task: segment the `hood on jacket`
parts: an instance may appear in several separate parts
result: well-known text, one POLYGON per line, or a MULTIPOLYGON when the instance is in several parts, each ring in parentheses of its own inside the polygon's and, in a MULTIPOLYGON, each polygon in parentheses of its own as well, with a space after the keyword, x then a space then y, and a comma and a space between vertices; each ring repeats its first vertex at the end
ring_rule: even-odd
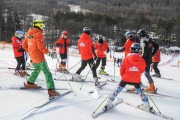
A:
POLYGON ((41 30, 37 28, 30 28, 28 31, 28 36, 31 36, 35 34, 36 33, 41 32, 42 34, 42 30, 41 30))
POLYGON ((128 64, 135 65, 141 64, 142 60, 140 56, 140 54, 133 53, 129 53, 131 54, 128 54, 127 58, 128 64))

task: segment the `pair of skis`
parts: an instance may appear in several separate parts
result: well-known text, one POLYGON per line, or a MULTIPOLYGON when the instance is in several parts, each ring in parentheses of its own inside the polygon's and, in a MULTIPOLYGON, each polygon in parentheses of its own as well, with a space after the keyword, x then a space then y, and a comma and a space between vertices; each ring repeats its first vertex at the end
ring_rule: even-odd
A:
POLYGON ((116 106, 122 103, 123 103, 130 106, 141 110, 155 115, 161 117, 165 119, 172 120, 173 120, 173 118, 164 114, 161 113, 154 110, 153 107, 151 107, 147 110, 148 109, 141 109, 139 106, 141 105, 136 105, 126 101, 124 101, 120 98, 117 98, 117 100, 113 102, 111 106, 107 107, 107 106, 102 107, 100 111, 96 112, 93 112, 92 117, 95 119, 96 118, 107 111, 116 106))

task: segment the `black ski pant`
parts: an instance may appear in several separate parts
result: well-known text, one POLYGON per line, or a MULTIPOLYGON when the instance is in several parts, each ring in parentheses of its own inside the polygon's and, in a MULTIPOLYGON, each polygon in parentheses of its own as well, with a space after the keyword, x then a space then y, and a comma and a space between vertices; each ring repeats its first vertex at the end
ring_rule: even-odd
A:
POLYGON ((153 62, 153 68, 156 74, 160 74, 160 72, 158 68, 159 67, 157 67, 159 62, 153 62))
POLYGON ((25 61, 24 56, 20 56, 22 57, 15 57, 15 58, 17 62, 16 70, 21 70, 19 69, 25 70, 25 61))
POLYGON ((76 73, 77 74, 81 75, 79 74, 84 70, 88 63, 92 71, 93 75, 93 77, 97 77, 96 68, 96 66, 94 62, 93 58, 90 59, 86 60, 82 60, 81 65, 81 66, 76 73))
POLYGON ((63 53, 65 54, 60 54, 61 59, 61 63, 62 65, 66 65, 67 59, 67 53, 63 53))
POLYGON ((102 61, 101 68, 102 69, 104 69, 106 65, 106 57, 102 58, 100 58, 98 57, 96 61, 96 69, 97 69, 101 61, 102 61))

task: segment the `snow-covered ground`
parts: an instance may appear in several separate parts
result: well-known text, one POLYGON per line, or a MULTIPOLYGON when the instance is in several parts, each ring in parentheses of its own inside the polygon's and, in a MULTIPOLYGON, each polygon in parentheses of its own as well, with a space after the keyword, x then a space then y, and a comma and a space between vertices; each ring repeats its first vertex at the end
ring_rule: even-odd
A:
MULTIPOLYGON (((69 83, 74 91, 67 95, 61 98, 56 100, 40 109, 24 116, 23 119, 32 120, 94 120, 91 116, 93 112, 99 105, 115 88, 120 80, 119 69, 116 65, 114 72, 113 61, 108 54, 108 59, 106 70, 111 76, 101 76, 100 82, 107 79, 114 79, 114 73, 115 73, 115 77, 116 83, 109 82, 103 89, 98 91, 99 95, 95 94, 87 94, 87 92, 94 89, 94 84, 85 82, 80 90, 82 83, 69 82, 65 81, 55 81, 56 88, 70 88, 69 83)), ((3 87, 0 90, 0 120, 17 120, 34 107, 39 105, 49 98, 48 97, 47 90, 26 90, 6 89, 9 87, 21 87, 26 80, 25 78, 20 77, 13 75, 14 71, 6 68, 16 66, 16 62, 14 58, 13 53, 11 46, 6 46, 6 49, 0 49, 0 87, 3 87)), ((159 93, 167 95, 174 96, 174 98, 166 97, 159 97, 151 96, 157 106, 162 113, 172 117, 177 120, 180 120, 180 80, 180 68, 172 67, 171 68, 171 64, 177 64, 177 61, 180 60, 180 56, 176 57, 169 63, 159 66, 159 68, 163 77, 171 78, 174 80, 167 80, 159 78, 154 78, 155 85, 158 89, 159 93)), ((100 120, 163 120, 163 118, 154 115, 126 105, 122 103, 103 114, 95 119, 100 120)), ((141 100, 138 95, 122 92, 117 96, 138 105, 141 104, 141 100)), ((50 57, 46 56, 48 64, 52 73, 54 78, 57 78, 63 75, 60 73, 56 73, 56 76, 54 71, 57 61, 56 59, 51 59, 50 57)), ((68 64, 68 68, 70 68, 78 62, 81 61, 77 54, 72 54, 69 57, 68 64)), ((46 89, 46 84, 44 80, 44 76, 41 72, 36 82, 36 83, 46 89)), ((171 56, 162 55, 162 61, 160 64, 165 62, 169 59, 171 59, 171 56)), ((80 64, 70 70, 71 73, 75 73, 80 66, 80 64)), ((89 70, 88 65, 82 73, 83 77, 87 74, 89 70)), ((147 81, 144 75, 142 75, 142 81, 144 85, 148 85, 147 81)), ((92 80, 93 82, 91 71, 86 80, 92 80)), ((121 57, 123 53, 115 53, 114 56, 121 57)), ((156 108, 150 99, 150 103, 155 110, 156 108)), ((71 78, 70 74, 65 76, 68 78, 71 78)), ((63 90, 58 91, 61 93, 66 92, 63 90)), ((71 52, 77 50, 71 49, 71 52)), ((61 79, 65 79, 64 75, 61 79)))

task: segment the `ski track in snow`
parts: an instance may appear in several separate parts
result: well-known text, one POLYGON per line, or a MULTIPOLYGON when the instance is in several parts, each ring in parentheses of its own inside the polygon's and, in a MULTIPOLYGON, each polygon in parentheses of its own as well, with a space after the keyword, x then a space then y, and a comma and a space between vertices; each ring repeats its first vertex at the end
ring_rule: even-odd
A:
MULTIPOLYGON (((92 113, 107 96, 110 93, 114 90, 120 80, 119 67, 115 66, 115 76, 116 83, 108 82, 108 84, 103 87, 103 89, 98 91, 99 95, 99 98, 90 94, 87 94, 87 92, 94 89, 94 83, 84 83, 81 91, 80 88, 82 83, 69 82, 75 92, 76 96, 74 96, 73 92, 61 98, 56 100, 50 104, 32 113, 23 119, 30 120, 94 120, 91 116, 92 113)), ((39 105, 45 101, 48 97, 47 90, 20 90, 4 89, 0 89, 0 120, 17 120, 25 113, 34 107, 39 105)), ((172 81, 168 80, 153 78, 154 81, 159 93, 178 97, 180 98, 180 69, 175 67, 171 67, 171 64, 177 64, 177 61, 180 60, 180 56, 174 58, 171 62, 165 65, 159 67, 160 70, 163 77, 172 78, 174 79, 172 81)), ((165 120, 162 118, 151 114, 123 104, 118 105, 95 119, 100 120, 136 120, 134 119, 143 120, 165 120)), ((161 112, 164 114, 172 117, 176 120, 180 120, 180 99, 177 99, 167 97, 163 98, 151 96, 161 112)), ((21 87, 26 80, 27 79, 13 75, 14 70, 6 69, 0 69, 0 87, 21 87)), ((0 68, 16 67, 16 61, 14 58, 12 49, 9 45, 5 50, 0 49, 0 68)), ((140 95, 132 94, 122 92, 117 96, 136 104, 141 104, 140 95)), ((52 60, 50 57, 46 56, 47 61, 50 69, 54 77, 59 78, 63 73, 58 73, 54 74, 54 70, 56 65, 57 60, 55 59, 52 60)), ((81 58, 77 57, 70 56, 68 62, 69 68, 79 62, 81 58)), ((57 88, 70 88, 67 81, 54 81, 57 88)), ((110 75, 114 76, 114 69, 113 62, 107 62, 106 70, 110 75)), ((46 88, 46 84, 44 80, 44 76, 41 72, 36 83, 42 87, 46 88)), ((161 57, 162 61, 158 64, 160 64, 164 62, 171 58, 171 56, 162 55, 161 57)), ((144 85, 149 85, 143 73, 142 77, 142 81, 144 85)), ((75 73, 80 66, 80 63, 77 66, 70 70, 71 73, 75 73)), ((100 76, 102 80, 110 79, 114 79, 114 77, 108 76, 100 76)), ((80 74, 85 76, 89 70, 89 66, 80 74)), ((92 73, 90 72, 86 80, 93 80, 92 73)), ((114 57, 121 57, 124 53, 114 53, 114 57)), ((149 98, 151 106, 156 109, 151 100, 149 98)), ((113 61, 112 58, 109 58, 109 53, 107 56, 109 61, 113 61)), ((68 79, 72 77, 70 75, 66 75, 68 79)), ((64 92, 64 90, 60 90, 59 92, 64 92)), ((65 78, 63 75, 62 77, 64 80, 65 78)), ((132 87, 128 85, 127 87, 132 87)))

